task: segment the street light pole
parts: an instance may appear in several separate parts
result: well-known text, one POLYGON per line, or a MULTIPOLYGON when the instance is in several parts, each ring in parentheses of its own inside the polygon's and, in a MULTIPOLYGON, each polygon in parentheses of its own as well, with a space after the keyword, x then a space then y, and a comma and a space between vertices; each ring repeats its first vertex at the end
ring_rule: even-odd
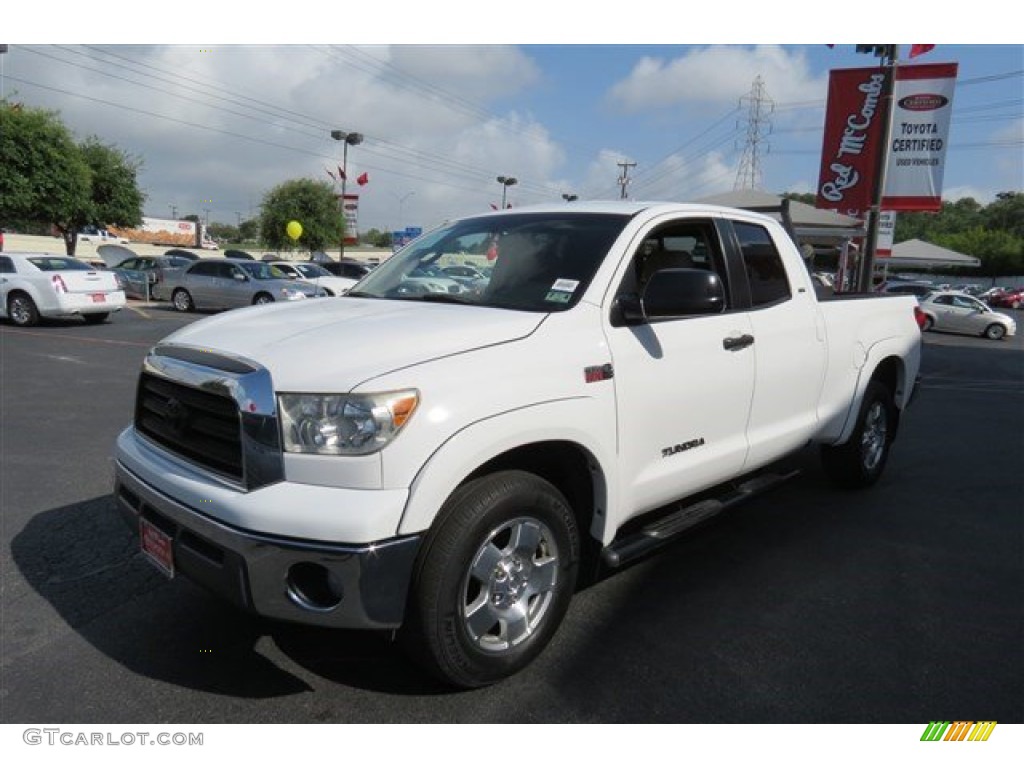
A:
POLYGON ((513 177, 499 176, 496 179, 498 183, 502 185, 502 198, 501 209, 504 210, 506 206, 506 193, 509 186, 517 184, 517 179, 513 177))
MULTIPOLYGON (((343 226, 346 222, 345 204, 345 200, 347 176, 347 151, 349 145, 357 145, 363 142, 363 134, 352 132, 346 132, 339 130, 332 130, 330 135, 333 139, 343 142, 343 158, 341 170, 342 182, 341 211, 343 226)), ((339 258, 344 258, 345 238, 345 233, 343 232, 340 245, 339 258)))

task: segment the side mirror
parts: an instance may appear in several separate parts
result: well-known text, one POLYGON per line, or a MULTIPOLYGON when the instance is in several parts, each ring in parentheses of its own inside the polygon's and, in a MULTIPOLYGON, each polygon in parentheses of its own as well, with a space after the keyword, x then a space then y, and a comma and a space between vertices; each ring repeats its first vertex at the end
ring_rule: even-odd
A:
POLYGON ((240 272, 236 272, 232 275, 235 281, 244 282, 248 281, 248 277, 244 274, 240 272))
POLYGON ((684 268, 671 268, 655 272, 647 283, 642 298, 643 311, 647 319, 665 319, 695 315, 716 314, 721 313, 725 307, 725 291, 721 281, 717 274, 704 270, 684 268))

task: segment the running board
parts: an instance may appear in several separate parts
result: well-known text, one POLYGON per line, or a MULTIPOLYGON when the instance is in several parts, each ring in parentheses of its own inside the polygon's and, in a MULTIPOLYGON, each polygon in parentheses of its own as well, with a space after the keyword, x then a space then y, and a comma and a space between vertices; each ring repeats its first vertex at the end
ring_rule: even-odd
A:
POLYGON ((638 531, 614 542, 602 550, 602 560, 608 567, 617 568, 644 556, 668 543, 687 530, 753 496, 764 492, 799 475, 799 469, 784 473, 767 473, 755 476, 729 488, 718 498, 710 498, 680 507, 651 522, 638 531))

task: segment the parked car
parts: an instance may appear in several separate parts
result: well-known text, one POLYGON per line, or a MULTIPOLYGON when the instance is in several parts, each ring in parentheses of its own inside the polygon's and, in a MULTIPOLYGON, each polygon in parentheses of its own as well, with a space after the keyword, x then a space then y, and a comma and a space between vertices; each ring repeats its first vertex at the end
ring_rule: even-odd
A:
POLYGON ((185 270, 171 278, 166 288, 176 309, 185 312, 197 309, 226 309, 255 304, 264 304, 280 301, 299 300, 327 294, 314 286, 290 280, 279 270, 266 263, 245 260, 223 259, 203 259, 194 263, 185 270))
POLYGON ((199 260, 201 257, 193 252, 179 248, 172 248, 165 251, 164 255, 169 256, 175 256, 187 259, 191 261, 199 260))
POLYGON ((33 326, 43 317, 82 317, 87 323, 96 324, 104 322, 112 312, 120 311, 126 305, 126 298, 112 272, 99 270, 75 258, 53 254, 7 253, 0 256, 0 317, 5 317, 18 326, 33 326))
POLYGON ((130 242, 127 238, 122 237, 105 229, 90 226, 82 229, 78 234, 78 239, 83 242, 89 242, 117 244, 126 244, 130 242))
POLYGON ((134 298, 151 299, 170 298, 162 290, 167 279, 172 270, 182 270, 194 262, 179 256, 137 256, 125 260, 114 267, 113 271, 120 277, 127 295, 134 298))
POLYGON ((991 307, 996 307, 1016 309, 1020 309, 1024 304, 1024 287, 1008 290, 994 297, 988 302, 991 307))
POLYGON ((1005 293, 1009 292, 1013 289, 1005 286, 995 286, 984 291, 977 296, 977 298, 991 306, 991 302, 995 300, 1005 293))
POLYGON ((316 263, 335 276, 350 278, 358 281, 368 274, 373 270, 373 266, 357 260, 351 259, 342 259, 338 261, 317 261, 316 263))
MULTIPOLYGON (((232 258, 248 260, 256 260, 254 256, 247 252, 235 249, 229 249, 224 252, 224 258, 232 258)), ((268 261, 265 257, 263 260, 268 261)))
POLYGON ((269 263, 281 271, 290 279, 302 281, 324 289, 328 296, 336 296, 344 294, 358 281, 354 279, 339 277, 331 274, 320 265, 309 262, 292 262, 280 260, 269 263))
POLYGON ((925 316, 921 330, 934 330, 984 336, 994 341, 1016 334, 1016 324, 1014 319, 1004 313, 996 312, 984 303, 975 298, 963 293, 951 292, 936 292, 920 300, 920 307, 925 316))
POLYGON ((899 280, 895 281, 888 281, 881 284, 877 291, 884 293, 911 295, 923 297, 930 293, 934 292, 936 288, 933 284, 925 282, 899 280))

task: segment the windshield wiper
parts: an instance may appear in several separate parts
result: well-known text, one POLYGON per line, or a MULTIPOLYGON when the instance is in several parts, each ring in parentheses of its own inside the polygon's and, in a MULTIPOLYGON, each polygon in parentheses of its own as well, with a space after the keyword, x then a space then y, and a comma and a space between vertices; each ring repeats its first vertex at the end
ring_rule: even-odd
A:
POLYGON ((362 291, 349 291, 342 295, 349 297, 366 298, 381 298, 380 296, 368 292, 362 291))
POLYGON ((468 300, 458 295, 443 293, 426 293, 416 298, 423 301, 441 303, 464 304, 477 304, 477 302, 468 300))

